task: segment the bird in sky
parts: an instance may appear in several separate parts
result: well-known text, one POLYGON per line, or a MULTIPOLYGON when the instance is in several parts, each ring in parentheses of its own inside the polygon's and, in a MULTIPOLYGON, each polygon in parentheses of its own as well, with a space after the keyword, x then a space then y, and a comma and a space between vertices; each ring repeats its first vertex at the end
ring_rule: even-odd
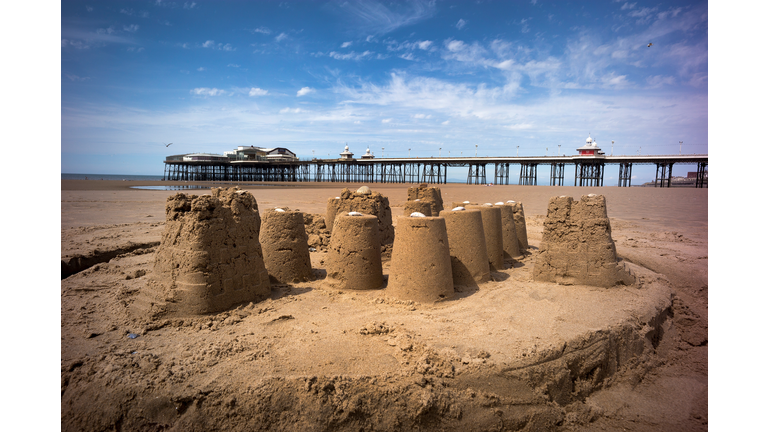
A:
POLYGON ((647 47, 651 47, 653 44, 652 43, 648 43, 647 47))
POLYGON ((162 143, 167 147, 168 147, 172 144, 174 143, 167 143, 169 144, 162 143))

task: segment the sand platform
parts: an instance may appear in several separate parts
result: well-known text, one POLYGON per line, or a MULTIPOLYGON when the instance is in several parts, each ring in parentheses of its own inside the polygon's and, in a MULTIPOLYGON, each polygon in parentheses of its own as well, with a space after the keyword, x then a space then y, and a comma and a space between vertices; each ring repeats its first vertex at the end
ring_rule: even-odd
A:
MULTIPOLYGON (((151 317, 141 313, 146 307, 140 295, 154 262, 154 248, 125 253, 62 280, 61 430, 85 430, 161 428, 171 430, 568 430, 598 422, 610 407, 593 396, 620 383, 639 382, 648 370, 653 370, 681 336, 691 341, 693 337, 674 322, 673 282, 659 271, 665 262, 644 260, 629 247, 643 247, 649 235, 627 232, 626 223, 619 224, 619 249, 633 259, 626 264, 637 278, 634 285, 605 288, 534 281, 532 275, 544 221, 541 213, 528 218, 532 249, 512 267, 491 273, 494 280, 471 287, 460 287, 452 299, 435 303, 406 301, 390 296, 386 288, 356 291, 323 288, 327 256, 322 250, 310 253, 316 280, 272 287, 270 297, 259 302, 243 303, 223 312, 198 316, 151 317)), ((139 222, 133 232, 161 232, 162 227, 139 222)), ((73 231, 73 242, 85 234, 98 239, 98 228, 73 231)), ((134 228, 121 226, 104 228, 119 238, 134 228)), ((385 279, 391 274, 388 260, 382 264, 385 279)), ((670 236, 668 248, 682 242, 670 236)), ((317 199, 317 207, 321 212, 326 200, 317 199)))

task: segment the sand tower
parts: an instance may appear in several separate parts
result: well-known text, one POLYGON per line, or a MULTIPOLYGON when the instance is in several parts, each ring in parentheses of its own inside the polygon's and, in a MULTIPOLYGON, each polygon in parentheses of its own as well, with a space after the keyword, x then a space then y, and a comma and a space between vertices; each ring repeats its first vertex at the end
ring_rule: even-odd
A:
MULTIPOLYGON (((423 214, 426 216, 432 216, 432 203, 426 201, 422 201, 419 199, 411 201, 406 201, 403 212, 404 216, 408 216, 415 212, 423 214)), ((436 213, 436 215, 440 213, 436 213)))
POLYGON ((515 226, 517 230, 517 236, 519 245, 519 249, 521 253, 523 253, 528 250, 529 246, 527 237, 527 233, 525 217, 522 203, 510 200, 506 202, 514 208, 514 214, 515 226))
POLYGON ((604 196, 591 194, 582 197, 580 201, 574 201, 571 197, 563 196, 550 198, 539 252, 533 270, 533 278, 537 281, 554 282, 564 284, 579 284, 604 287, 611 287, 618 284, 631 285, 635 280, 622 263, 618 262, 615 245, 611 237, 611 229, 604 196))
POLYGON ((475 209, 480 210, 486 246, 491 271, 499 271, 505 269, 504 262, 503 237, 501 209, 489 203, 482 205, 468 205, 466 209, 475 209))
POLYGON ((422 302, 432 302, 452 298, 454 291, 450 252, 445 219, 441 217, 419 217, 404 216, 398 218, 395 238, 390 266, 390 276, 386 291, 390 295, 406 300, 410 300, 422 302))
POLYGON ((336 217, 326 260, 327 277, 326 284, 334 288, 358 290, 382 288, 383 276, 379 235, 379 225, 376 216, 370 215, 364 215, 358 212, 351 212, 343 214, 339 213, 336 217))
POLYGON ((334 222, 337 214, 355 212, 376 216, 378 221, 379 239, 382 245, 391 245, 394 240, 394 228, 392 222, 391 210, 388 199, 379 193, 371 190, 365 185, 355 192, 345 189, 341 193, 340 197, 328 200, 325 222, 332 234, 335 227, 334 222))
POLYGON ((263 260, 261 247, 259 242, 260 218, 256 201, 249 192, 235 188, 223 189, 212 189, 212 195, 195 196, 179 193, 169 197, 166 203, 166 223, 161 242, 156 254, 152 279, 147 287, 161 313, 176 315, 203 314, 223 311, 239 303, 250 301, 259 301, 270 294, 270 282, 263 260))
POLYGON ((443 209, 443 202, 440 189, 436 187, 429 187, 425 182, 416 187, 408 187, 408 200, 409 202, 418 200, 422 202, 427 202, 430 206, 430 213, 428 213, 421 211, 420 212, 426 215, 437 216, 443 209))
POLYGON ((312 273, 308 242, 308 237, 305 230, 303 212, 278 209, 272 209, 265 212, 261 227, 259 238, 263 251, 265 266, 272 282, 279 283, 304 282, 312 279, 312 273))
POLYGON ((458 210, 459 206, 453 210, 444 210, 439 214, 445 219, 451 262, 454 286, 476 286, 480 283, 486 282, 491 280, 489 263, 483 227, 482 217, 479 210, 458 210))
POLYGON ((494 205, 501 209, 502 227, 502 239, 504 259, 516 259, 522 257, 523 255, 520 250, 519 242, 517 236, 517 229, 515 225, 514 214, 514 209, 512 205, 509 205, 502 202, 499 202, 494 205))

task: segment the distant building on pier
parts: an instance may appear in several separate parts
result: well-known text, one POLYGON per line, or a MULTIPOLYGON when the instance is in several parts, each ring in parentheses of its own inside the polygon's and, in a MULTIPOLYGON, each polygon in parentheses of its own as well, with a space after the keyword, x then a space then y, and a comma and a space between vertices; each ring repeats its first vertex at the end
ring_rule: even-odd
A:
POLYGON ((596 140, 591 139, 591 134, 586 140, 586 144, 583 146, 578 148, 579 156, 605 157, 605 153, 597 146, 596 140))

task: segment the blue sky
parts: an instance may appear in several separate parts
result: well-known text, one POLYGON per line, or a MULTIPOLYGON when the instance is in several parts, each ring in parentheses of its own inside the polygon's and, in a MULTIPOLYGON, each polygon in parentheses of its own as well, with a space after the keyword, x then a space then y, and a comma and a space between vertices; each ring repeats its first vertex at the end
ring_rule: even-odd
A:
MULTIPOLYGON (((241 145, 289 148, 303 158, 337 156, 346 143, 358 157, 369 147, 376 156, 416 156, 475 155, 512 155, 573 154, 590 134, 607 153, 622 154, 678 154, 681 140, 683 154, 708 153, 708 2, 578 1, 438 1, 408 2, 340 1, 175 2, 167 1, 65 1, 61 3, 61 171, 70 173, 161 174, 165 155, 194 152, 221 153, 241 145)), ((633 184, 652 179, 656 168, 635 166, 633 184)), ((605 185, 615 184, 619 168, 607 167, 605 185)), ((675 166, 676 176, 695 169, 695 165, 675 166)), ((539 168, 540 183, 548 178, 548 168, 539 168)))

